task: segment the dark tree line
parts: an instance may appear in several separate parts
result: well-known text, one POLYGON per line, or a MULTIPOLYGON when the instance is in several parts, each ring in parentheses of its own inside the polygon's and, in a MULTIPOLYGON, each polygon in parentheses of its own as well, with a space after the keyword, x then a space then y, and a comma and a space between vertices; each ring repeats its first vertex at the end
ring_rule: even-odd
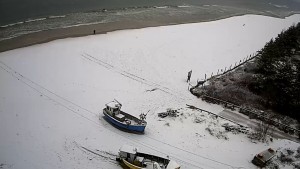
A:
POLYGON ((283 114, 291 116, 298 119, 300 122, 300 22, 296 25, 292 26, 287 30, 280 33, 277 38, 270 40, 261 51, 260 50, 256 61, 257 65, 257 69, 255 71, 255 79, 250 88, 252 91, 262 96, 266 100, 264 104, 266 107, 274 109, 283 114))

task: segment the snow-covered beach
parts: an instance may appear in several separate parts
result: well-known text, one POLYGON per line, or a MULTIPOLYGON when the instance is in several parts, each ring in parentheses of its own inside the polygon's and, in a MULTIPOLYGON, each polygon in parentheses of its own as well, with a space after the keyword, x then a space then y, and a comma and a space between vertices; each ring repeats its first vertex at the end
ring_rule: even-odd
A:
POLYGON ((194 84, 204 76, 235 63, 252 54, 263 47, 266 42, 291 25, 300 21, 300 15, 296 14, 284 19, 255 15, 246 15, 208 22, 117 31, 109 33, 76 38, 67 38, 0 53, 0 82, 0 160, 1 168, 92 168, 115 169, 120 168, 113 158, 123 144, 133 145, 156 154, 168 155, 182 165, 184 169, 205 168, 256 168, 251 162, 254 155, 267 148, 271 147, 275 149, 286 148, 297 149, 300 144, 286 140, 275 140, 269 143, 253 143, 243 134, 225 133, 221 125, 229 121, 213 118, 207 114, 186 108, 187 103, 218 114, 222 111, 222 107, 203 102, 189 93, 188 89, 189 85, 186 81, 187 72, 193 70, 191 84, 194 84), (148 112, 147 118, 148 124, 144 135, 139 135, 123 132, 115 128, 102 118, 102 110, 105 104, 115 98, 123 103, 123 110, 135 115, 148 112), (167 108, 178 109, 180 116, 176 118, 158 118, 157 113, 164 112, 167 108), (226 139, 210 135, 206 128, 213 129, 217 132, 221 131, 226 139), (201 123, 195 123, 195 119, 200 119, 201 123))

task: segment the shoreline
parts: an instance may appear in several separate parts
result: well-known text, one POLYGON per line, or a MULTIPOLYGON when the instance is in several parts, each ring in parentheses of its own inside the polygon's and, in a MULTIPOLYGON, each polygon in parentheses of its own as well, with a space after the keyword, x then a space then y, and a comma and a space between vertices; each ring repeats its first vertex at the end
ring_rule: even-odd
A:
POLYGON ((282 18, 291 16, 300 13, 294 12, 291 13, 286 16, 281 17, 273 14, 263 13, 243 12, 245 13, 238 13, 212 17, 210 16, 203 16, 202 18, 190 16, 186 16, 182 18, 176 17, 162 18, 152 18, 148 20, 132 20, 124 19, 120 21, 96 24, 77 26, 65 28, 61 28, 41 31, 24 35, 6 40, 0 41, 0 53, 11 50, 30 46, 49 42, 55 40, 68 38, 81 37, 91 35, 93 35, 95 30, 96 34, 105 34, 109 32, 112 32, 121 30, 138 29, 150 27, 168 26, 173 25, 186 24, 215 21, 228 18, 237 16, 248 15, 259 15, 273 17, 282 18))

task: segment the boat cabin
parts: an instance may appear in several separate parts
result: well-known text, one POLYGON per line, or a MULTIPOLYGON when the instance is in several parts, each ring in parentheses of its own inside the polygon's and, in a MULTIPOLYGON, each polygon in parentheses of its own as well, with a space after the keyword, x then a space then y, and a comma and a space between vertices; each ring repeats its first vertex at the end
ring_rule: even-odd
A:
POLYGON ((107 102, 105 110, 107 114, 108 113, 111 116, 117 119, 122 122, 125 121, 125 116, 119 112, 122 110, 120 110, 122 106, 119 102, 115 101, 113 101, 108 103, 107 102))
POLYGON ((106 104, 106 109, 110 112, 119 113, 120 110, 122 106, 121 104, 115 101, 112 101, 106 104))
POLYGON ((256 154, 252 161, 252 163, 260 167, 262 167, 266 166, 271 159, 276 155, 276 150, 275 152, 272 148, 268 148, 270 149, 265 150, 258 154, 256 154))
POLYGON ((128 145, 124 145, 120 148, 119 155, 120 157, 125 159, 130 162, 133 162, 135 160, 137 152, 137 148, 133 148, 133 147, 128 145))

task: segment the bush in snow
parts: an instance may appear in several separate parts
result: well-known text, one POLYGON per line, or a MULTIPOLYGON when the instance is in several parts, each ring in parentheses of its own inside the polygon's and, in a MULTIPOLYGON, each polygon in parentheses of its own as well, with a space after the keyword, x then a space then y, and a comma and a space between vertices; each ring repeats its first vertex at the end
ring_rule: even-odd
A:
POLYGON ((217 124, 212 123, 210 124, 209 124, 207 128, 205 130, 209 132, 209 134, 218 138, 219 139, 223 139, 227 140, 229 139, 224 130, 224 128, 217 126, 215 125, 217 124))
POLYGON ((291 163, 295 161, 296 161, 294 154, 294 151, 290 149, 285 149, 283 150, 282 150, 280 154, 279 159, 282 163, 291 163))
POLYGON ((195 117, 194 122, 195 123, 201 123, 205 121, 206 120, 200 117, 195 117))
POLYGON ((296 169, 300 169, 300 163, 295 163, 294 166, 296 169))
POLYGON ((266 168, 271 169, 280 169, 280 168, 279 164, 275 163, 277 162, 271 161, 266 168))
POLYGON ((283 163, 290 163, 294 162, 294 158, 291 156, 286 155, 282 153, 281 152, 280 161, 283 163))
POLYGON ((244 127, 237 125, 230 125, 229 123, 225 123, 221 126, 224 127, 226 131, 231 132, 234 134, 242 133, 247 134, 249 133, 249 130, 245 127, 244 127))

